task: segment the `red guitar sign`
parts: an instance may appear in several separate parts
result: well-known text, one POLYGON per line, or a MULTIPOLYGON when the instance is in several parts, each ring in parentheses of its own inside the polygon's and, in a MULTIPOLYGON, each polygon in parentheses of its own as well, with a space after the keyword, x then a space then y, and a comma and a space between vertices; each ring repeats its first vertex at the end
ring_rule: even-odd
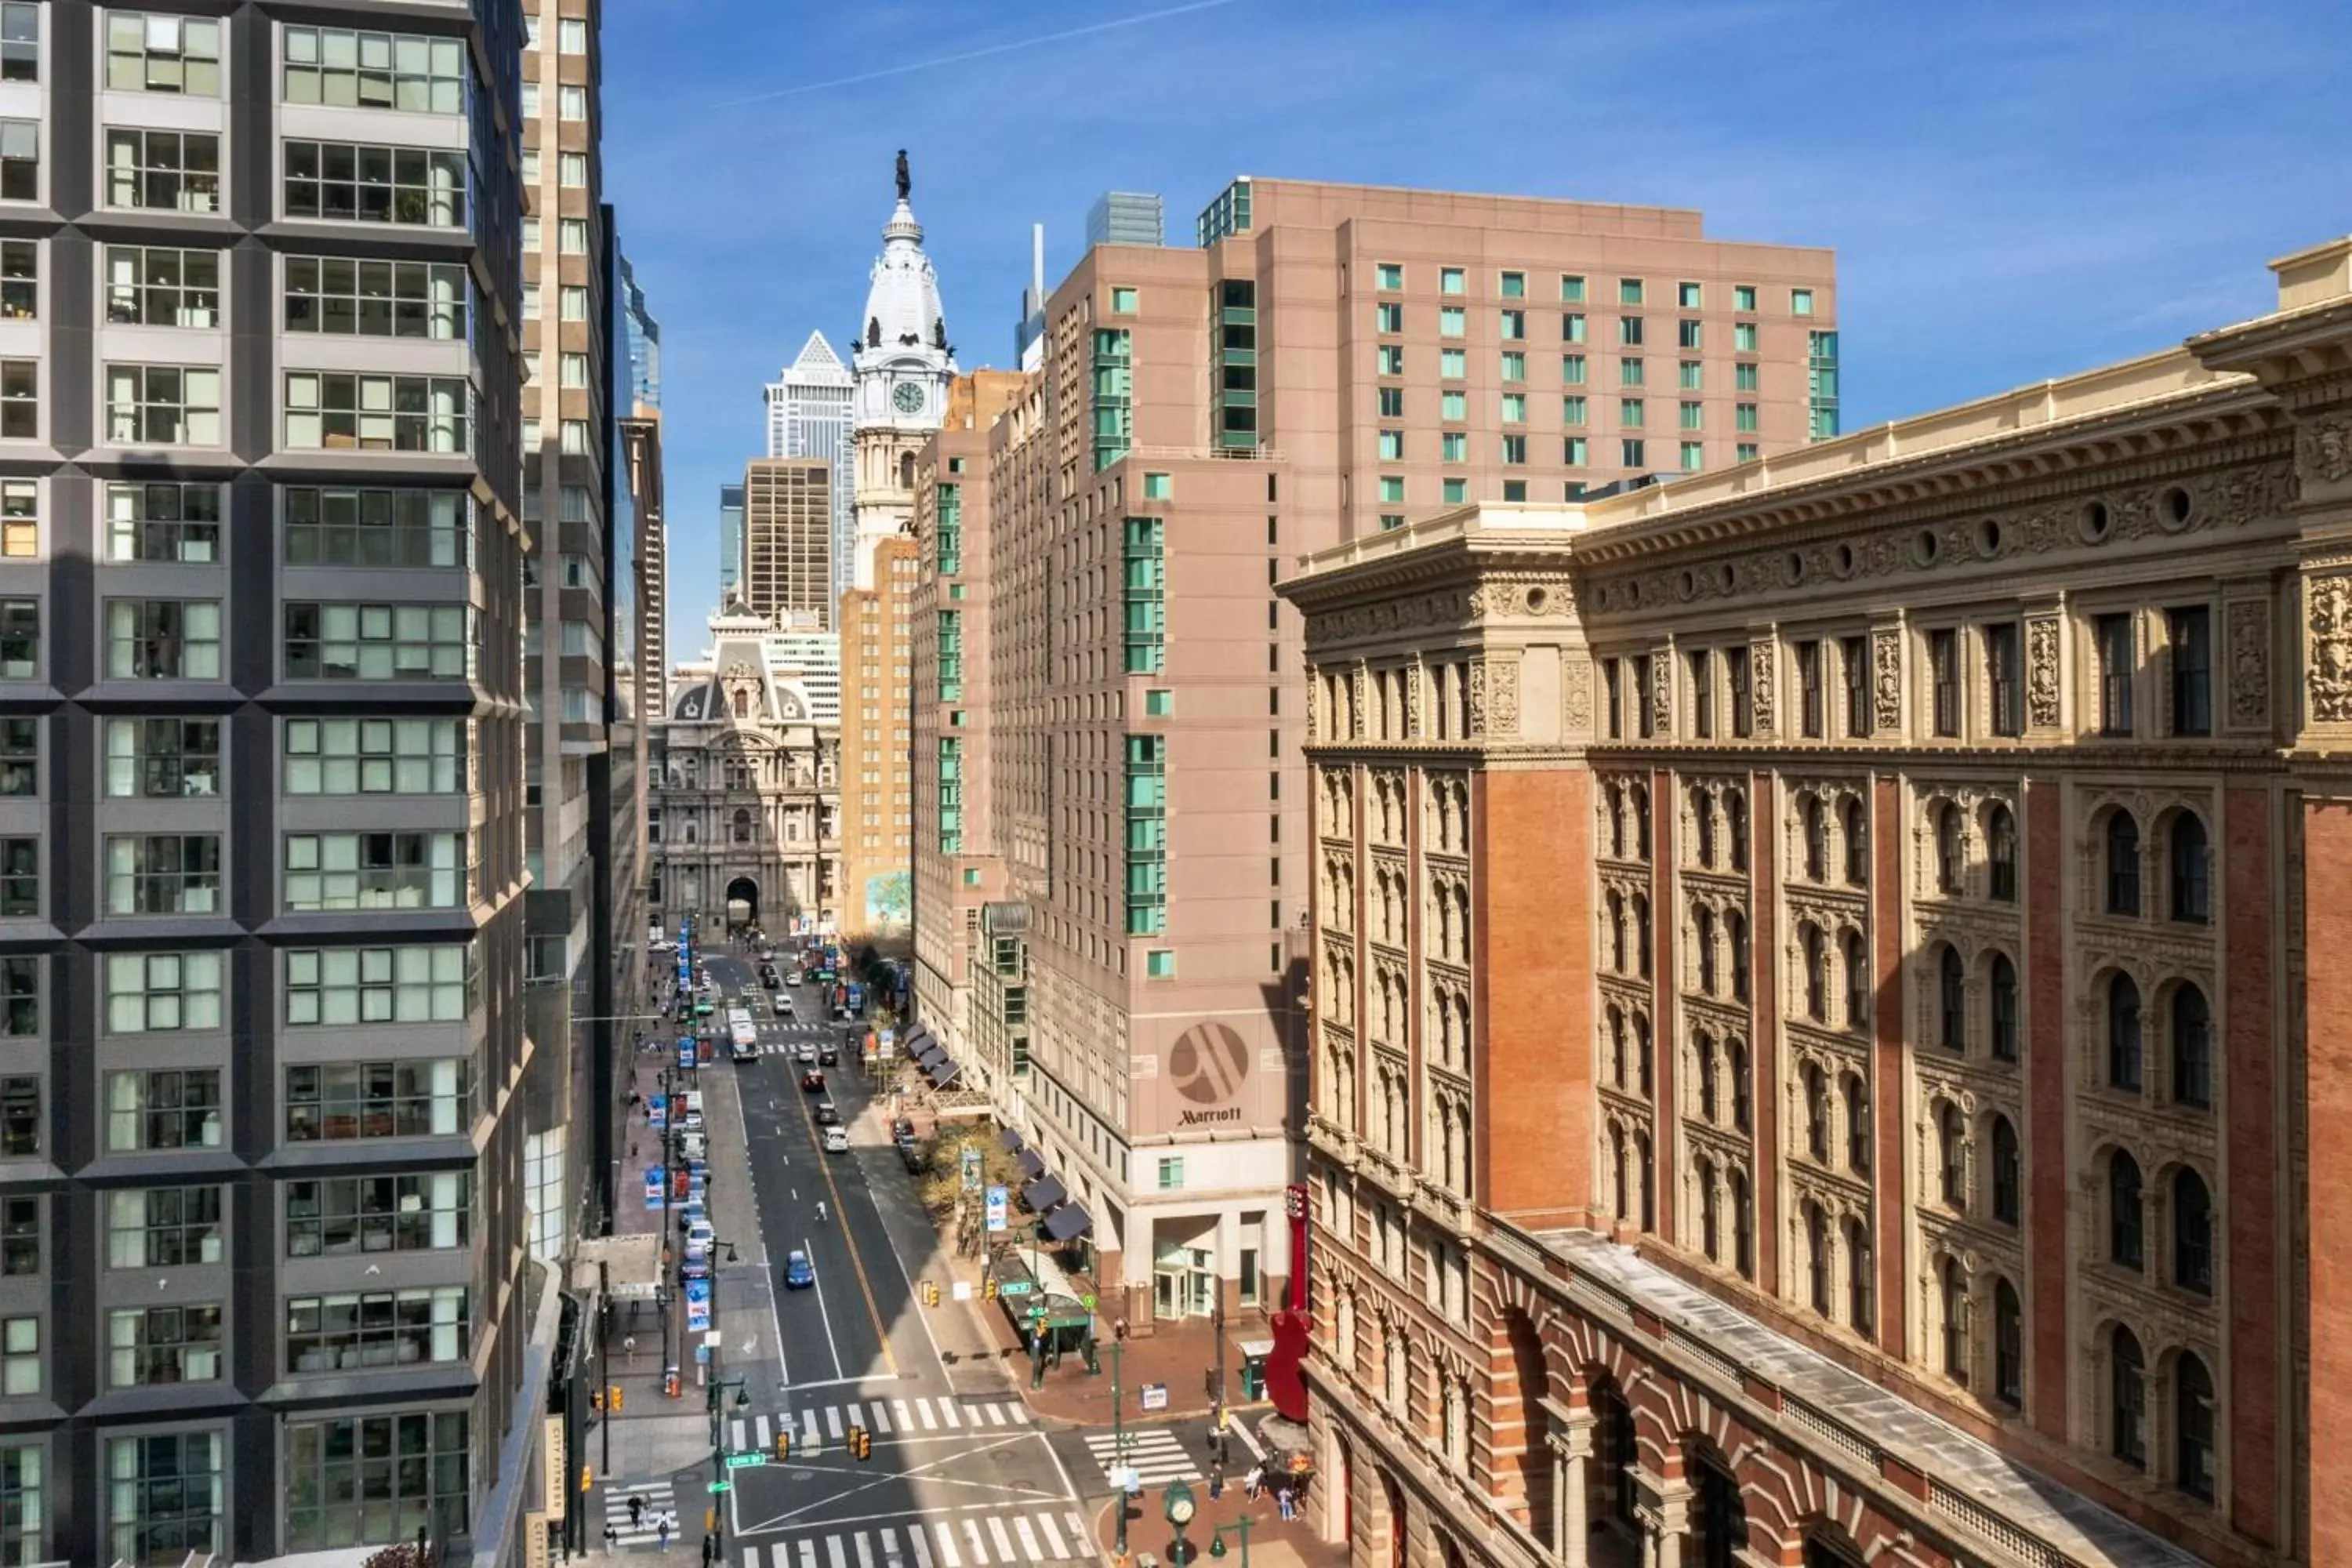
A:
POLYGON ((1307 1306, 1307 1188, 1295 1184, 1286 1189, 1286 1211, 1291 1229, 1291 1264, 1286 1308, 1271 1315, 1274 1347, 1266 1361, 1267 1394, 1277 1413, 1286 1420, 1304 1424, 1307 1417, 1307 1395, 1301 1367, 1311 1342, 1312 1321, 1307 1306))

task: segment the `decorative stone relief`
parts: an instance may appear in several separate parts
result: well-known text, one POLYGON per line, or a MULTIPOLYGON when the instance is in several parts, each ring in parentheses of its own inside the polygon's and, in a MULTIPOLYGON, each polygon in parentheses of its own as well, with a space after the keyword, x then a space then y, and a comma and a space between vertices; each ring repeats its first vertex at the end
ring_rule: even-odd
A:
POLYGON ((1775 698, 1776 645, 1768 639, 1751 644, 1751 694, 1753 712, 1753 731, 1759 738, 1775 734, 1775 698))
POLYGON ((1902 719, 1902 681, 1900 639, 1896 628, 1876 628, 1873 634, 1873 676, 1874 727, 1880 731, 1892 733, 1899 729, 1902 719))
POLYGON ((1592 717, 1592 663, 1588 656, 1571 653, 1565 658, 1562 674, 1564 731, 1570 736, 1589 732, 1592 717))
POLYGON ((2269 697, 2271 637, 2269 606, 2266 601, 2251 599, 2230 602, 2227 606, 2228 712, 2233 728, 2262 729, 2270 722, 2269 697))
POLYGON ((1306 730, 1310 742, 1323 740, 1318 720, 1318 706, 1319 691, 1322 682, 1320 671, 1311 673, 1306 684, 1305 701, 1306 730))
POLYGON ((2297 435, 2298 467, 2305 475, 2333 484, 2352 477, 2352 420, 2340 419, 2305 423, 2299 427, 2297 435))
POLYGON ((1361 738, 1367 734, 1366 716, 1368 712, 1368 672, 1359 664, 1349 674, 1350 700, 1346 738, 1361 738))
POLYGON ((1423 668, 1417 663, 1406 666, 1403 671, 1406 710, 1406 735, 1408 739, 1421 739, 1423 735, 1422 698, 1424 680, 1423 668))
POLYGON ((1443 593, 1328 612, 1307 617, 1307 631, 1309 643, 1316 646, 1385 633, 1427 626, 1457 625, 1464 617, 1465 605, 1463 595, 1443 593))
POLYGON ((1516 736, 1519 730, 1519 667, 1516 661, 1495 660, 1488 677, 1487 716, 1486 729, 1496 736, 1516 736))
POLYGON ((2305 677, 2310 693, 2310 719, 2316 723, 2352 723, 2352 574, 2306 579, 2308 634, 2305 677))
POLYGON ((2027 622, 2026 678, 2027 717, 2029 727, 2038 729, 2054 728, 2060 723, 2059 622, 2053 617, 2039 617, 2027 622))
POLYGON ((1654 733, 1660 738, 1673 735, 1672 700, 1672 654, 1662 650, 1653 655, 1648 699, 1652 706, 1654 733))

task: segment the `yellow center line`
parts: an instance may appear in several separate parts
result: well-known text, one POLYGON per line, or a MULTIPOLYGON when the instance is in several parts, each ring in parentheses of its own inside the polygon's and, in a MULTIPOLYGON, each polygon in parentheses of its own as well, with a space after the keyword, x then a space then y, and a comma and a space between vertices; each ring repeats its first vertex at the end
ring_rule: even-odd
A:
POLYGON ((832 1173, 828 1153, 824 1150, 822 1132, 815 1124, 813 1111, 808 1105, 806 1090, 801 1094, 804 1122, 810 1128, 813 1143, 816 1150, 818 1166, 832 1197, 832 1210, 847 1247, 866 1305, 877 1331, 881 1353, 893 1377, 900 1374, 858 1247, 848 1222, 840 1190, 832 1173))

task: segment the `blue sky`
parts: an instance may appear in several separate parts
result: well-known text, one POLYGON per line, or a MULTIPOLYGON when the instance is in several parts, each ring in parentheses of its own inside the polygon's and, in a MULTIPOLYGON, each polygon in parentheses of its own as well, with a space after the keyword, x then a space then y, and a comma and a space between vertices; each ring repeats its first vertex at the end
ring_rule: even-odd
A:
POLYGON ((1838 252, 1845 426, 1850 429, 2155 349, 2271 305, 2266 258, 2352 228, 2352 109, 2340 75, 2352 52, 2352 7, 2337 3, 1962 5, 1425 0, 605 0, 606 178, 625 247, 662 327, 673 659, 698 652, 716 587, 716 489, 760 451, 760 390, 814 328, 841 346, 857 320, 890 195, 891 155, 904 145, 961 363, 1004 365, 1034 221, 1046 224, 1048 286, 1076 260, 1091 202, 1110 187, 1163 193, 1172 239, 1235 174, 1696 206, 1717 237, 1830 246, 1838 252))

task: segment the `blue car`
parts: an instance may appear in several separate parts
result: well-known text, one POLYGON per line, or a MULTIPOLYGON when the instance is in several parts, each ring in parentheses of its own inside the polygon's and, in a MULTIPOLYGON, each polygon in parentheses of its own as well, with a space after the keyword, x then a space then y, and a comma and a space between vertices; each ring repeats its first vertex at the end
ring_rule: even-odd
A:
POLYGON ((814 1284, 814 1272, 812 1263, 804 1252, 795 1249, 788 1253, 784 1273, 784 1282, 787 1289, 812 1288, 814 1284))

